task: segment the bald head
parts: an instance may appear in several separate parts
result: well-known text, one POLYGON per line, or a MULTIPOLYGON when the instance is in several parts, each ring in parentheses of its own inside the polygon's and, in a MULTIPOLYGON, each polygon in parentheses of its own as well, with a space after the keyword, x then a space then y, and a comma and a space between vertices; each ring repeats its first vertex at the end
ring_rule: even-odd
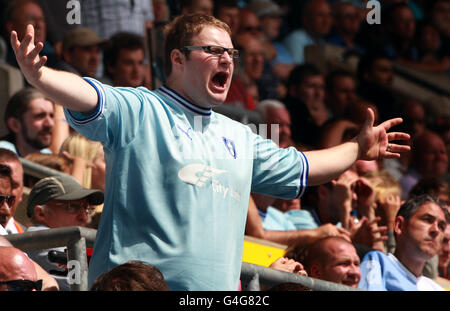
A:
POLYGON ((37 276, 36 271, 34 265, 27 255, 20 250, 16 248, 8 246, 0 246, 0 281, 7 281, 12 280, 25 279, 33 281, 37 281, 37 276))

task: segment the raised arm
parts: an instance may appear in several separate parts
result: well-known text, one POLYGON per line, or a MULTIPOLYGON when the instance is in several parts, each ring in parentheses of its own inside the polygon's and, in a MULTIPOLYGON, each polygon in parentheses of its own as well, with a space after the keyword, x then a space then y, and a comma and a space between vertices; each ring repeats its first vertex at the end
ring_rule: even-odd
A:
POLYGON ((24 39, 20 43, 16 31, 11 31, 11 44, 16 56, 17 61, 24 76, 31 85, 38 89, 51 99, 65 107, 76 111, 88 113, 96 109, 98 97, 94 88, 87 82, 77 75, 67 72, 54 70, 43 65, 47 62, 47 57, 39 55, 43 47, 43 42, 34 43, 34 26, 28 25, 24 39))
POLYGON ((395 144, 390 142, 396 140, 409 140, 410 136, 408 134, 400 132, 388 132, 389 129, 402 122, 402 118, 396 118, 388 120, 375 127, 373 126, 374 120, 374 112, 368 107, 366 120, 359 134, 353 139, 338 146, 315 151, 305 152, 307 158, 309 163, 309 170, 308 185, 317 185, 325 183, 335 179, 354 164, 356 160, 374 160, 380 158, 400 158, 400 152, 404 152, 411 149, 408 145, 395 144))

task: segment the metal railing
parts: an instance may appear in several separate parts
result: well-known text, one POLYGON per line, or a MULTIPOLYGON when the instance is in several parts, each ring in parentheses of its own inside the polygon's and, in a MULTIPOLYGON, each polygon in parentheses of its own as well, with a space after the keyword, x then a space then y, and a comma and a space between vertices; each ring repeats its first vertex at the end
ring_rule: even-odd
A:
POLYGON ((302 285, 314 291, 361 291, 358 289, 343 285, 296 274, 273 269, 266 267, 244 262, 242 262, 241 275, 242 289, 250 291, 259 291, 262 284, 270 287, 284 283, 293 283, 302 285))
MULTIPOLYGON (((93 248, 97 230, 80 227, 64 227, 45 230, 35 231, 4 236, 16 247, 25 252, 35 250, 46 249, 60 247, 67 247, 67 262, 74 261, 78 263, 79 282, 69 282, 71 291, 88 291, 88 267, 86 251, 86 247, 93 248)), ((241 270, 241 278, 243 290, 254 291, 259 291, 261 285, 274 286, 283 283, 296 283, 307 287, 315 291, 352 291, 357 289, 342 285, 273 269, 249 263, 243 262, 241 270)))
POLYGON ((88 291, 88 267, 86 251, 86 247, 93 248, 97 230, 93 229, 75 226, 73 227, 67 227, 21 233, 3 236, 6 238, 13 244, 13 246, 25 252, 35 250, 46 249, 60 247, 67 247, 67 256, 68 262, 73 261, 77 262, 77 268, 80 275, 76 278, 79 282, 69 282, 70 290, 73 291, 88 291))

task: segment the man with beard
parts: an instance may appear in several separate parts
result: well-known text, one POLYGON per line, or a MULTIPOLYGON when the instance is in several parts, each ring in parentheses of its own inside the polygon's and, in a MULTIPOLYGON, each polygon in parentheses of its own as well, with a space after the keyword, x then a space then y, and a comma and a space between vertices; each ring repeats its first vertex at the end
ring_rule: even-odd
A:
POLYGON ((52 153, 49 149, 52 139, 52 132, 54 125, 54 103, 46 98, 43 94, 33 88, 25 88, 13 95, 8 102, 5 113, 5 122, 10 132, 0 141, 0 148, 11 150, 19 156, 24 157, 29 154, 38 152, 45 153, 52 153))

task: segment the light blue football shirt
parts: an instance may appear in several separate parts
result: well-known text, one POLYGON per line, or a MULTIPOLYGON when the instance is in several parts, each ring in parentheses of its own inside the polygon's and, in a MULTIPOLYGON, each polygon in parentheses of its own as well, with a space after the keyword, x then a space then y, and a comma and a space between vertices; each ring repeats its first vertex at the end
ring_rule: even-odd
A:
POLYGON ((293 198, 302 194, 307 184, 308 164, 306 157, 295 149, 280 149, 272 142, 254 134, 249 127, 230 119, 211 110, 194 105, 166 86, 152 92, 144 88, 114 88, 86 78, 89 83, 97 90, 99 101, 96 111, 88 117, 66 109, 66 118, 73 127, 88 138, 102 142, 105 151, 106 169, 105 202, 89 269, 89 285, 101 274, 129 260, 143 260, 160 269, 172 290, 237 290, 240 274, 245 226, 250 191, 286 198, 293 198))

